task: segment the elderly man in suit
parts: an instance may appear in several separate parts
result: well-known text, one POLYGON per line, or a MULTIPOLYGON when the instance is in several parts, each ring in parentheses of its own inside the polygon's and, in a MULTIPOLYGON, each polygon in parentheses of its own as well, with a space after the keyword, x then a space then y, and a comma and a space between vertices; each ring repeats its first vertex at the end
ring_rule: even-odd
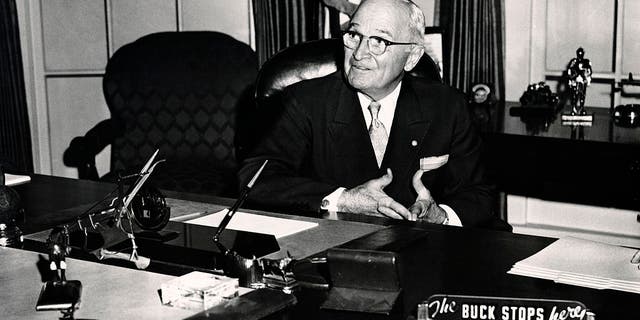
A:
POLYGON ((250 195, 253 201, 261 204, 305 211, 334 211, 385 216, 390 218, 419 219, 434 223, 472 226, 485 224, 491 217, 491 188, 484 182, 484 171, 480 163, 480 142, 473 129, 463 95, 451 88, 440 83, 412 77, 407 72, 417 64, 424 51, 423 45, 424 17, 422 11, 410 0, 365 0, 357 9, 343 35, 344 51, 344 69, 324 77, 300 82, 290 87, 284 92, 285 111, 271 131, 245 162, 239 174, 241 182, 246 183, 265 159, 270 160, 250 195))

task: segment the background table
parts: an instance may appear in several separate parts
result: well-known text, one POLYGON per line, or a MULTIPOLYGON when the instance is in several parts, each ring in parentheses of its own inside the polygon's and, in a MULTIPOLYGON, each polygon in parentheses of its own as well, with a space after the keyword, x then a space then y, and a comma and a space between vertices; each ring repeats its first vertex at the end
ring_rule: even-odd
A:
POLYGON ((496 105, 482 119, 481 126, 486 147, 487 164, 499 190, 504 193, 548 200, 633 210, 640 210, 640 128, 627 128, 616 125, 612 119, 608 108, 587 108, 588 113, 594 113, 594 120, 591 126, 570 126, 562 125, 560 118, 562 111, 554 112, 529 112, 522 109, 519 103, 508 102, 503 105, 496 105))

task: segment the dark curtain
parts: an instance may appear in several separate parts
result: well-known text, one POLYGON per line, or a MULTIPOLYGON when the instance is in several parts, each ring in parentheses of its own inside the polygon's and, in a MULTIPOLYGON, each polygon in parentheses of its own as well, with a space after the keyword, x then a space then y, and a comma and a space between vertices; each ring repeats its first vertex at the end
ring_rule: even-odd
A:
POLYGON ((0 5, 0 162, 8 171, 33 172, 31 142, 26 100, 19 34, 17 11, 15 0, 1 0, 0 5))
POLYGON ((252 0, 253 6, 256 43, 256 49, 260 64, 263 63, 274 54, 282 49, 298 43, 313 40, 321 39, 323 35, 324 16, 322 8, 322 4, 320 0, 252 0))
POLYGON ((497 99, 504 100, 504 25, 503 0, 440 0, 438 5, 437 24, 444 29, 444 48, 446 56, 444 63, 445 81, 466 93, 470 91, 471 86, 477 83, 483 83, 491 86, 497 99))

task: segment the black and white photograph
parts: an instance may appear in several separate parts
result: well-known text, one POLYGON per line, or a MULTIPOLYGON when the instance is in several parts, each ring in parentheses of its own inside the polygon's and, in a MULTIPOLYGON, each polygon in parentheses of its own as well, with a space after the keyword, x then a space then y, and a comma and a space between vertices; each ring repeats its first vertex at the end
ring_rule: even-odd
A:
POLYGON ((0 0, 0 319, 260 319, 517 320, 638 320, 640 295, 640 0, 0 0))

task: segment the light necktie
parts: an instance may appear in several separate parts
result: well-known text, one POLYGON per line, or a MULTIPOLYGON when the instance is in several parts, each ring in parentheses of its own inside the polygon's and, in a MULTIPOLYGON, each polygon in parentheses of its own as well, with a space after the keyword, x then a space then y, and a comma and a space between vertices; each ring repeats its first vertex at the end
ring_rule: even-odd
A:
POLYGON ((378 118, 378 114, 381 106, 379 102, 372 101, 368 108, 372 116, 372 120, 368 130, 379 168, 384 157, 384 156, 388 140, 388 134, 382 122, 378 118))

